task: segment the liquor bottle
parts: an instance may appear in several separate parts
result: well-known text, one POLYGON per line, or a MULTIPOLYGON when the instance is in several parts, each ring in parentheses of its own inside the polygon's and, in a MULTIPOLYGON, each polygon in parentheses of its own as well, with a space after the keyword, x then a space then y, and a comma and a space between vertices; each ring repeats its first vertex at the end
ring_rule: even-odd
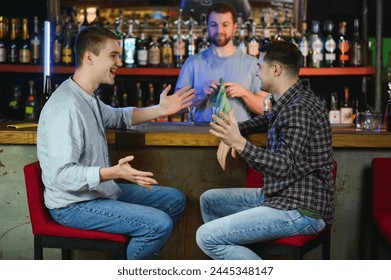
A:
POLYGON ((353 112, 353 108, 350 102, 349 95, 349 89, 350 88, 346 87, 344 89, 344 99, 343 104, 340 109, 341 114, 340 115, 340 119, 342 124, 352 124, 353 122, 353 117, 352 119, 353 112))
POLYGON ((118 93, 118 86, 115 84, 113 87, 113 93, 111 97, 110 104, 111 107, 117 108, 119 106, 118 93))
POLYGON ((239 36, 237 42, 237 48, 243 52, 243 53, 247 54, 247 43, 245 37, 245 31, 243 26, 242 25, 239 29, 239 36))
POLYGON ((302 22, 302 35, 299 41, 299 48, 302 54, 303 58, 302 68, 303 67, 308 67, 309 65, 308 57, 309 55, 309 45, 308 47, 309 40, 307 32, 307 24, 306 22, 302 22))
POLYGON ((271 36, 270 29, 268 25, 264 24, 263 27, 263 37, 260 41, 260 47, 261 47, 267 44, 272 41, 271 36))
POLYGON ((173 66, 173 53, 172 42, 169 35, 169 21, 168 23, 169 18, 167 17, 163 28, 161 46, 161 67, 168 68, 174 67, 173 66))
POLYGON ((331 93, 331 98, 329 114, 329 119, 331 124, 339 124, 341 119, 340 117, 341 115, 340 111, 338 107, 338 99, 336 91, 331 93))
POLYGON ((22 26, 21 41, 19 52, 19 63, 26 64, 30 64, 31 62, 31 45, 29 32, 28 27, 28 20, 27 18, 23 18, 22 22, 22 26))
POLYGON ((190 13, 189 20, 184 24, 188 26, 189 33, 187 37, 187 57, 191 56, 195 54, 196 54, 196 43, 198 39, 196 35, 194 33, 194 28, 198 23, 198 22, 194 20, 194 9, 190 9, 190 13))
POLYGON ((387 115, 386 113, 387 119, 387 123, 386 121, 387 127, 387 131, 390 132, 391 132, 391 82, 388 82, 389 91, 388 89, 389 98, 387 104, 387 115))
POLYGON ((198 53, 203 51, 209 48, 210 46, 210 42, 208 40, 208 35, 207 28, 203 28, 202 33, 202 37, 200 43, 198 45, 198 53))
POLYGON ((256 35, 256 23, 251 17, 249 20, 250 35, 249 37, 247 47, 248 45, 247 53, 252 56, 257 57, 258 57, 259 53, 259 40, 257 36, 256 35))
POLYGON ((72 41, 72 25, 70 21, 68 20, 65 24, 65 39, 63 44, 62 45, 61 57, 61 61, 63 65, 68 66, 72 65, 74 62, 73 50, 72 41))
POLYGON ((176 33, 173 37, 173 54, 174 64, 176 68, 181 68, 183 64, 185 57, 185 48, 186 50, 185 43, 184 38, 183 38, 181 30, 183 24, 182 15, 182 9, 179 9, 178 19, 174 22, 176 24, 177 30, 176 28, 176 33))
POLYGON ((141 87, 141 85, 138 81, 138 83, 136 83, 136 96, 137 100, 136 107, 138 108, 142 108, 143 106, 143 95, 141 87))
POLYGON ((136 47, 137 49, 136 53, 137 55, 137 64, 139 67, 143 67, 147 66, 148 60, 148 52, 146 36, 144 32, 142 32, 139 39, 138 39, 136 47))
POLYGON ((150 44, 148 52, 148 65, 151 67, 158 67, 160 64, 160 44, 158 43, 158 39, 157 35, 154 35, 150 44))
POLYGON ((90 24, 92 26, 102 26, 104 25, 102 21, 102 19, 100 14, 100 10, 101 9, 97 8, 95 13, 96 15, 94 19, 90 24))
POLYGON ((325 21, 324 26, 326 34, 324 41, 324 47, 325 57, 324 66, 327 67, 331 67, 335 66, 336 58, 336 41, 334 40, 333 31, 334 25, 332 21, 328 20, 329 21, 325 21))
POLYGON ((9 37, 9 43, 7 55, 8 62, 14 64, 14 63, 18 63, 19 47, 18 40, 18 23, 16 18, 11 18, 11 25, 9 37))
POLYGON ((359 25, 359 21, 358 19, 354 19, 354 28, 353 37, 351 41, 351 48, 350 65, 353 66, 362 66, 363 62, 363 54, 362 41, 360 37, 359 25))
POLYGON ((122 52, 123 52, 124 42, 124 26, 126 26, 127 22, 126 22, 124 17, 123 10, 121 10, 119 11, 119 15, 115 20, 115 28, 114 33, 116 34, 117 38, 118 45, 120 46, 122 52))
POLYGON ((149 83, 149 93, 147 102, 147 106, 145 107, 147 107, 155 105, 154 88, 153 84, 151 83, 149 83))
POLYGON ((34 85, 34 81, 30 79, 29 84, 29 92, 25 105, 25 119, 32 120, 33 120, 37 119, 38 115, 37 114, 37 105, 34 85))
POLYGON ((31 63, 34 64, 40 64, 41 62, 41 36, 39 30, 39 21, 37 16, 35 16, 34 19, 34 30, 31 37, 31 63))
POLYGON ((314 20, 313 22, 312 20, 312 32, 310 36, 309 52, 310 56, 309 65, 310 67, 319 68, 323 66, 323 43, 322 36, 319 29, 320 27, 320 23, 318 20, 314 20))
POLYGON ((89 25, 87 17, 88 15, 87 11, 87 7, 85 6, 84 5, 83 14, 83 19, 78 25, 78 32, 79 32, 88 27, 89 25))
POLYGON ((349 65, 350 57, 350 43, 348 39, 346 34, 347 30, 347 25, 345 21, 341 21, 339 27, 339 37, 338 41, 337 58, 338 65, 341 67, 345 67, 349 65))
POLYGON ((12 93, 12 97, 10 102, 9 103, 8 107, 9 111, 9 115, 13 117, 11 118, 17 119, 21 119, 24 117, 23 106, 22 107, 20 103, 21 93, 21 86, 19 85, 17 85, 13 87, 12 93))
POLYGON ((40 110, 42 110, 44 106, 51 96, 52 92, 51 77, 52 76, 46 75, 45 80, 44 91, 41 100, 41 105, 40 110))
POLYGON ((135 67, 136 65, 135 59, 136 51, 136 47, 137 39, 133 33, 133 31, 135 22, 133 19, 128 22, 128 31, 124 39, 123 48, 124 48, 123 53, 123 58, 124 66, 127 67, 135 67))
POLYGON ((56 24, 55 29, 52 46, 52 60, 55 66, 56 65, 60 65, 62 62, 62 46, 63 42, 62 29, 62 24, 60 19, 58 15, 56 18, 56 24))
POLYGON ((122 107, 128 107, 129 105, 128 99, 128 95, 125 91, 122 95, 122 107))
POLYGON ((3 16, 0 16, 0 63, 6 63, 7 59, 7 52, 6 35, 6 25, 5 20, 3 16))

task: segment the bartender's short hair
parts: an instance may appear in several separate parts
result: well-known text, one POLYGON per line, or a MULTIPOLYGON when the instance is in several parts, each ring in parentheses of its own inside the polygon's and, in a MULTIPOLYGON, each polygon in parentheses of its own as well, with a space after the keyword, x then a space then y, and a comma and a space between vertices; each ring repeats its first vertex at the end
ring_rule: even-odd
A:
POLYGON ((283 41, 274 41, 269 43, 262 46, 259 50, 261 53, 265 53, 264 58, 263 58, 266 63, 271 62, 278 62, 285 66, 292 74, 298 75, 302 64, 302 56, 301 52, 295 44, 289 42, 283 41))
POLYGON ((234 25, 237 21, 237 13, 234 7, 230 4, 223 2, 217 2, 210 7, 207 12, 207 17, 206 19, 208 24, 209 20, 209 17, 212 12, 221 13, 231 13, 234 25))
POLYGON ((90 51, 96 55, 99 55, 101 49, 103 45, 107 39, 117 39, 116 35, 108 29, 100 26, 90 26, 80 31, 77 35, 75 43, 75 52, 77 65, 82 65, 83 58, 85 51, 90 51))

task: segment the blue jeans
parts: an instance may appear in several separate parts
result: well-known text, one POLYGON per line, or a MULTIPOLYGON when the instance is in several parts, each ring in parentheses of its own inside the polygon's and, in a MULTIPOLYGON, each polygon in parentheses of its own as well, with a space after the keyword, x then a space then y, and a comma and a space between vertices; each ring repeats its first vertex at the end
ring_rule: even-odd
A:
POLYGON ((77 203, 69 207, 57 209, 49 210, 53 218, 59 223, 68 226, 77 228, 98 230, 106 232, 124 234, 131 237, 130 241, 127 247, 127 259, 152 259, 153 257, 166 242, 172 233, 173 227, 179 220, 183 213, 185 206, 186 198, 182 192, 173 188, 158 186, 153 186, 152 190, 133 184, 119 184, 121 192, 117 200, 107 199, 97 199, 85 202, 77 203))
POLYGON ((244 245, 259 242, 300 234, 315 234, 321 231, 325 227, 325 223, 323 219, 317 219, 302 215, 298 210, 291 210, 287 211, 263 206, 264 196, 262 189, 258 188, 227 188, 225 189, 211 189, 202 194, 200 200, 200 204, 202 217, 205 223, 197 230, 196 237, 197 244, 202 250, 206 254, 213 259, 220 259, 233 260, 237 259, 248 260, 258 260, 262 258, 244 245))

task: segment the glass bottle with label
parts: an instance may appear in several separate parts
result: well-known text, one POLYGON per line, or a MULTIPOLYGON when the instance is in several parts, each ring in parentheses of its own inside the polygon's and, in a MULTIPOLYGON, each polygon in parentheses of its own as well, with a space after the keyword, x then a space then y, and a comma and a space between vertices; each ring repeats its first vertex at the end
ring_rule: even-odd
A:
POLYGON ((35 81, 31 80, 29 82, 29 92, 25 105, 25 119, 32 120, 38 119, 36 118, 38 117, 37 110, 37 104, 35 91, 34 82, 35 81))
POLYGON ((23 17, 22 21, 22 25, 21 42, 19 52, 19 63, 26 64, 30 64, 31 62, 31 45, 29 32, 28 27, 28 19, 23 17))
POLYGON ((52 46, 52 60, 54 65, 59 65, 61 64, 62 54, 62 45, 63 41, 62 30, 62 24, 60 19, 58 15, 56 18, 56 21, 55 29, 52 46))
POLYGON ((310 67, 319 68, 323 66, 323 39, 321 34, 320 33, 320 22, 316 20, 312 21, 312 32, 310 36, 309 52, 310 56, 310 67))
POLYGON ((10 100, 8 107, 10 116, 15 119, 23 119, 24 115, 23 108, 20 103, 21 93, 21 86, 19 85, 17 85, 13 87, 11 102, 10 100))
POLYGON ((349 89, 350 88, 346 87, 344 89, 344 99, 343 104, 340 109, 341 114, 340 115, 341 123, 344 124, 352 124, 353 122, 353 117, 352 119, 353 113, 353 108, 350 101, 349 94, 349 89))
POLYGON ((149 93, 147 102, 147 106, 146 107, 152 106, 155 105, 154 87, 152 83, 149 83, 149 93))
POLYGON ((347 30, 347 24, 345 21, 341 21, 339 27, 339 37, 338 41, 337 58, 338 66, 343 67, 349 66, 350 56, 350 43, 348 39, 346 34, 347 30))
POLYGON ((137 42, 137 52, 136 50, 137 58, 137 66, 142 67, 143 67, 147 66, 148 62, 148 52, 146 36, 144 32, 142 32, 137 42))
POLYGON ((210 42, 208 40, 208 35, 207 28, 203 28, 202 33, 202 37, 200 43, 198 45, 198 52, 201 52, 209 48, 210 46, 210 42))
POLYGON ((127 67, 135 67, 136 65, 135 59, 136 51, 136 43, 137 39, 133 33, 134 26, 135 22, 134 18, 133 20, 128 21, 128 31, 124 39, 123 48, 124 48, 123 55, 124 66, 127 67))
POLYGON ((61 61, 63 65, 68 66, 72 65, 74 62, 74 58, 72 42, 72 23, 68 20, 65 24, 65 39, 63 45, 62 43, 61 61))
POLYGON ((148 65, 151 67, 159 67, 160 63, 160 44, 158 43, 158 39, 157 35, 155 35, 152 37, 152 41, 150 44, 148 52, 148 65))
POLYGON ((136 84, 136 96, 137 100, 136 107, 138 108, 142 108, 143 106, 143 93, 141 88, 141 84, 139 82, 137 83, 136 84))
POLYGON ((355 19, 353 29, 354 27, 353 36, 353 37, 351 41, 351 48, 350 65, 353 66, 362 66, 363 62, 363 52, 362 41, 360 37, 359 23, 359 19, 355 19))
POLYGON ((341 122, 340 117, 341 114, 339 109, 338 106, 338 96, 336 92, 332 92, 331 94, 331 98, 329 114, 329 119, 331 124, 338 124, 341 122))
POLYGON ((18 63, 19 46, 18 41, 18 35, 19 31, 18 30, 19 26, 18 19, 14 18, 11 18, 11 24, 9 38, 9 42, 7 56, 8 62, 12 64, 17 63, 18 63))
POLYGON ((189 20, 184 24, 188 26, 189 33, 187 37, 187 57, 191 56, 195 54, 196 54, 196 43, 198 40, 197 36, 194 33, 194 28, 197 24, 198 26, 198 22, 194 20, 194 11, 192 8, 190 11, 190 15, 189 20))
POLYGON ((111 97, 110 106, 116 108, 119 106, 118 91, 118 86, 115 84, 113 87, 113 93, 111 97))
POLYGON ((336 60, 336 42, 333 35, 334 23, 330 20, 324 22, 326 35, 324 41, 324 51, 325 55, 324 66, 327 67, 331 67, 335 66, 336 60))
POLYGON ((124 16, 123 11, 124 10, 120 10, 119 12, 119 16, 116 18, 115 23, 115 28, 114 33, 116 34, 117 38, 118 45, 120 46, 122 52, 123 52, 124 42, 124 25, 125 27, 127 23, 124 16))
POLYGON ((5 18, 2 16, 0 16, 0 63, 6 63, 7 59, 7 52, 6 35, 6 25, 5 18))
POLYGON ((243 53, 247 54, 247 43, 245 37, 245 31, 243 26, 242 25, 239 29, 239 35, 237 43, 237 48, 243 52, 243 53))
POLYGON ((259 40, 256 34, 256 23, 253 19, 249 19, 249 27, 251 31, 250 30, 250 35, 248 41, 248 45, 247 43, 248 48, 247 53, 252 56, 257 57, 258 57, 259 53, 259 40))
POLYGON ((35 16, 34 19, 34 30, 31 37, 31 60, 32 64, 40 64, 41 62, 41 35, 39 31, 39 21, 37 16, 35 16))
POLYGON ((169 35, 169 31, 168 26, 169 25, 168 20, 168 18, 164 25, 163 30, 163 34, 161 46, 161 67, 168 68, 174 67, 173 66, 173 53, 172 42, 169 35))
POLYGON ((299 48, 302 54, 303 58, 303 62, 302 67, 308 67, 309 65, 308 57, 309 55, 309 48, 308 44, 309 42, 309 38, 307 32, 307 24, 306 22, 302 22, 302 35, 299 41, 299 48))

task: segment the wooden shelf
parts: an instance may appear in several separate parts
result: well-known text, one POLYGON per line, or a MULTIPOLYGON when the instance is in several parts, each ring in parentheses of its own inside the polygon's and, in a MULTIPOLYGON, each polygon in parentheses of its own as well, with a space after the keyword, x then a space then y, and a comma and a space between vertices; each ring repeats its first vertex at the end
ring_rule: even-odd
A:
MULTIPOLYGON (((341 76, 364 75, 375 75, 375 67, 336 67, 334 68, 302 68, 300 72, 300 76, 341 76)), ((181 68, 152 68, 144 67, 132 68, 120 67, 116 75, 133 76, 178 76, 181 68)), ((43 73, 43 65, 32 65, 10 64, 0 64, 0 72, 19 73, 43 73)), ((71 66, 51 66, 51 74, 73 74, 75 68, 71 66)))

